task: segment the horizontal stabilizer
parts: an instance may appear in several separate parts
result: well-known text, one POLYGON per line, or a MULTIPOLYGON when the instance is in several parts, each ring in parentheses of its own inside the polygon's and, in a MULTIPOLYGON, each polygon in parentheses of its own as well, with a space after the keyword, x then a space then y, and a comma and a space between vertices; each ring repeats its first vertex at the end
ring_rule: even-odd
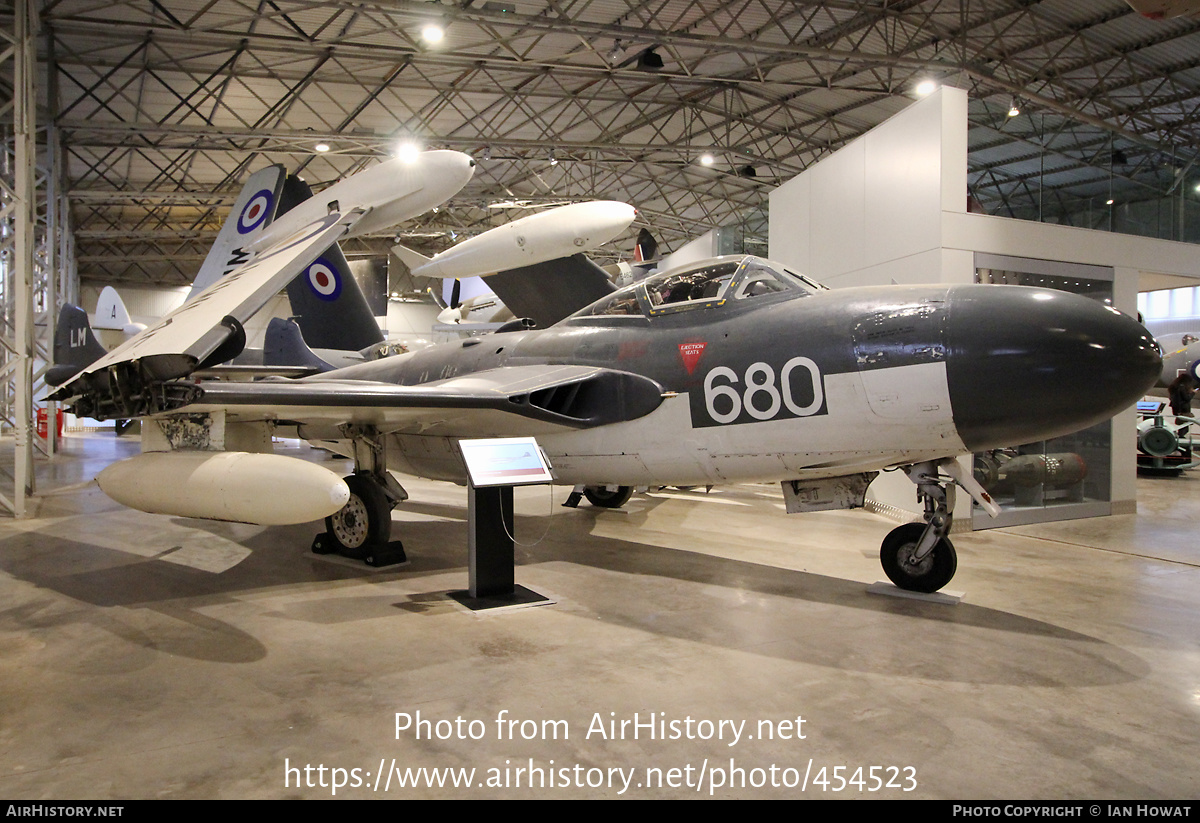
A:
POLYGON ((391 253, 401 260, 411 271, 431 262, 431 258, 425 256, 400 244, 396 244, 391 249, 391 253))
POLYGON ((264 341, 263 361, 265 366, 296 366, 308 368, 313 373, 324 373, 336 367, 321 358, 308 346, 298 325, 295 320, 276 317, 271 319, 266 330, 264 341))

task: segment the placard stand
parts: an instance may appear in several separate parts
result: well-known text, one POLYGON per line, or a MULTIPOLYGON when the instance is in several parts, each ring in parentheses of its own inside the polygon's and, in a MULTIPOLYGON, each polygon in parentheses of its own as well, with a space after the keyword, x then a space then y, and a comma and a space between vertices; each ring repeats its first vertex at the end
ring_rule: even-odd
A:
POLYGON ((473 610, 479 610, 510 606, 550 603, 549 599, 515 583, 514 497, 513 484, 496 484, 496 478, 518 474, 511 467, 518 459, 532 459, 538 464, 532 477, 527 470, 522 472, 523 484, 548 482, 549 474, 534 440, 530 438, 459 442, 472 479, 468 486, 468 556, 469 590, 450 593, 452 598, 473 610), (486 455, 485 465, 490 468, 490 473, 471 462, 475 456, 465 446, 479 447, 486 455), (496 447, 514 449, 520 456, 513 458, 495 451, 496 447), (484 485, 477 486, 474 480, 483 476, 484 485))

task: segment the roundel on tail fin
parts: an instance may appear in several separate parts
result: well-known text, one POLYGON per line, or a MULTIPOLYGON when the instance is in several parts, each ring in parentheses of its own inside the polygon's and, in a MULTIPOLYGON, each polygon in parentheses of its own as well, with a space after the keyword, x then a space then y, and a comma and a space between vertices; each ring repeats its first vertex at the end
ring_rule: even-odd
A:
POLYGON ((252 196, 237 219, 237 229, 240 234, 248 234, 264 224, 270 212, 274 197, 274 193, 263 188, 252 196))
POLYGON ((307 281, 314 294, 322 300, 331 301, 336 300, 341 291, 342 285, 337 269, 322 256, 309 266, 306 272, 307 281))

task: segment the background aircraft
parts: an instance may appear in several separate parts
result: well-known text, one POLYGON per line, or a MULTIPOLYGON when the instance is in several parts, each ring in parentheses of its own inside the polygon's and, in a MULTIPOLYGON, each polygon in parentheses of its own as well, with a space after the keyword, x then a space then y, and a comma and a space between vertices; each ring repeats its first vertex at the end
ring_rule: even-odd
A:
MULTIPOLYGON (((1085 298, 1057 291, 1009 286, 887 286, 833 291, 757 257, 721 258, 682 270, 663 272, 613 292, 550 328, 504 331, 295 380, 196 384, 180 378, 236 349, 238 320, 313 259, 316 253, 366 220, 361 211, 312 213, 309 225, 292 224, 293 237, 263 251, 170 318, 93 365, 58 392, 79 414, 146 417, 142 455, 108 468, 97 480, 113 499, 147 511, 270 524, 327 518, 328 533, 349 554, 389 539, 391 507, 408 496, 387 469, 465 483, 457 439, 536 434, 560 482, 589 487, 591 501, 620 506, 632 485, 691 485, 774 480, 782 483, 789 512, 862 505, 865 489, 881 468, 903 467, 925 502, 926 522, 898 527, 883 542, 880 560, 897 586, 920 591, 936 591, 953 577, 957 560, 948 535, 956 483, 992 512, 996 507, 978 484, 958 470, 955 454, 1063 435, 1103 420, 1135 401, 1160 373, 1158 348, 1140 323, 1085 298), (343 481, 316 465, 270 453, 271 432, 281 425, 354 458, 356 471, 343 481)), ((336 185, 343 206, 384 190, 374 169, 369 186, 356 175, 336 185)))
MULTIPOLYGON (((224 367, 227 377, 240 370, 246 376, 295 367, 308 372, 323 371, 392 354, 399 349, 387 343, 337 243, 332 243, 285 285, 295 323, 277 317, 268 324, 263 350, 241 349, 231 365, 224 367)), ((197 275, 184 304, 194 300, 223 277, 249 262, 255 253, 252 248, 274 224, 296 209, 311 216, 326 207, 311 202, 312 190, 304 180, 286 173, 282 165, 272 165, 253 174, 243 187, 197 275)), ((56 328, 53 365, 45 378, 50 385, 59 385, 103 355, 145 330, 146 326, 133 322, 115 289, 105 286, 98 301, 95 324, 89 325, 87 314, 73 307, 63 306, 56 328), (105 330, 120 330, 119 339, 105 339, 105 330)), ((459 153, 432 152, 414 161, 397 159, 381 165, 401 172, 407 190, 387 202, 391 220, 398 222, 418 215, 455 194, 465 182, 459 153)), ((377 200, 387 195, 375 194, 377 200)))
POLYGON ((95 313, 91 321, 92 328, 99 333, 97 336, 106 349, 110 350, 146 329, 145 324, 133 322, 125 305, 116 289, 111 286, 105 286, 100 292, 95 313))
POLYGON ((463 278, 484 278, 480 289, 490 289, 515 318, 530 318, 537 326, 546 327, 615 290, 608 271, 596 265, 583 254, 615 238, 635 221, 637 210, 628 204, 612 201, 594 201, 566 205, 526 216, 467 240, 429 258, 398 244, 391 250, 418 276, 455 279, 448 310, 439 315, 439 323, 461 323, 471 312, 488 303, 484 294, 459 299, 459 284, 463 278))
POLYGON ((1153 392, 1165 397, 1165 390, 1180 373, 1187 372, 1200 383, 1200 334, 1194 333, 1161 334, 1156 338, 1162 350, 1163 367, 1155 388, 1164 390, 1153 392))

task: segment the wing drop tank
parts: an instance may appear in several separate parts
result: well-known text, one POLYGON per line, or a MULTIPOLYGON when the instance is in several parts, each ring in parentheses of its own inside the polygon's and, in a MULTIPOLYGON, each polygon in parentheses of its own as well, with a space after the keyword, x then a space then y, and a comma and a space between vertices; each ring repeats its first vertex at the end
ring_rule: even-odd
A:
POLYGON ((328 469, 300 459, 281 455, 234 452, 179 451, 175 452, 148 452, 106 467, 96 478, 101 489, 116 502, 144 512, 266 525, 289 525, 320 520, 338 511, 349 500, 349 491, 344 481, 328 469))

